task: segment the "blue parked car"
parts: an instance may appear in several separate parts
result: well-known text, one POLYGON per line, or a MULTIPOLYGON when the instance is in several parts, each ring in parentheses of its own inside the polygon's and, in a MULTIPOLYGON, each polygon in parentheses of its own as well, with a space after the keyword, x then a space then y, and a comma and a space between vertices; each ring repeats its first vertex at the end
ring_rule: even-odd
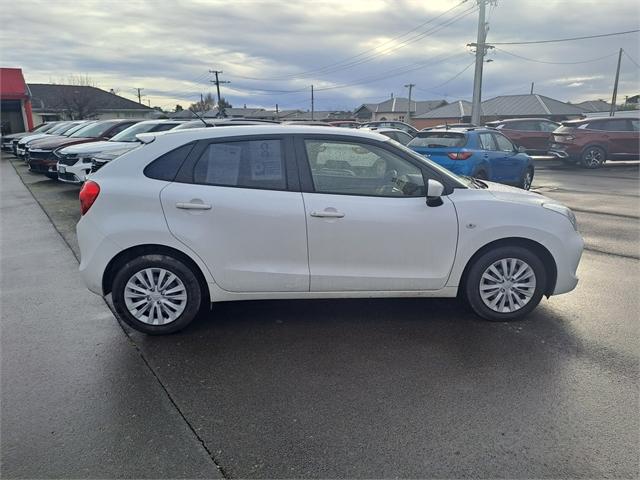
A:
POLYGON ((516 148, 509 139, 497 131, 487 128, 460 128, 456 129, 440 129, 418 132, 415 137, 407 146, 418 153, 427 156, 433 161, 457 174, 512 185, 528 190, 531 186, 534 174, 534 165, 532 159, 520 149, 516 148))

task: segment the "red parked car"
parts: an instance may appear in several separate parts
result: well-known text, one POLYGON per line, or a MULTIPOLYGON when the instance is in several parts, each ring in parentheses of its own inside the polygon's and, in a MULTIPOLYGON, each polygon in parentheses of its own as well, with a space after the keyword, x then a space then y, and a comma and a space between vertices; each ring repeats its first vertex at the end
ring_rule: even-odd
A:
POLYGON ((497 121, 487 122, 485 126, 497 129, 506 136, 518 147, 523 146, 528 154, 536 154, 543 155, 547 154, 552 138, 552 132, 562 125, 562 124, 542 118, 525 118, 521 119, 508 119, 497 121))
POLYGON ((141 120, 108 120, 93 122, 75 132, 69 136, 48 138, 43 138, 32 143, 27 153, 27 161, 30 171, 44 174, 50 178, 57 179, 57 171, 56 167, 58 159, 54 154, 55 150, 75 144, 107 140, 118 133, 141 120))
POLYGON ((553 140, 549 153, 561 159, 567 163, 574 163, 579 162, 584 168, 598 168, 604 165, 605 161, 626 160, 638 160, 640 156, 639 146, 640 142, 640 118, 635 117, 597 117, 563 122, 561 126, 553 132, 553 140))

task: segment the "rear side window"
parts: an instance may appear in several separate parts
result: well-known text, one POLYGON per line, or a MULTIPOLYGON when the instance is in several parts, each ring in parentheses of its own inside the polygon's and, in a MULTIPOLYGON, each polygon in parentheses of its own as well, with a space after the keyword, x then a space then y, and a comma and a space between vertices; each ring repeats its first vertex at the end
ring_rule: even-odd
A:
POLYGON ((171 151, 161 156, 145 167, 144 172, 145 176, 155 179, 167 181, 173 181, 183 163, 194 147, 195 143, 189 143, 171 151))
POLYGON ((194 183, 222 186, 279 190, 285 190, 287 187, 284 162, 283 148, 281 140, 268 139, 270 140, 257 140, 219 143, 213 143, 208 146, 196 163, 193 174, 194 183))
POLYGON ((626 119, 615 119, 611 120, 603 121, 603 130, 610 131, 630 131, 628 124, 626 119))
POLYGON ((420 132, 409 142, 408 147, 415 147, 440 148, 457 147, 463 147, 466 143, 466 134, 455 132, 428 132, 420 132))
POLYGON ((498 149, 493 136, 490 132, 487 132, 478 134, 479 142, 481 149, 489 151, 497 151, 498 149))
POLYGON ((539 126, 539 122, 535 121, 520 121, 518 122, 513 122, 513 124, 507 126, 507 128, 511 128, 515 130, 528 131, 538 131, 540 130, 539 126))

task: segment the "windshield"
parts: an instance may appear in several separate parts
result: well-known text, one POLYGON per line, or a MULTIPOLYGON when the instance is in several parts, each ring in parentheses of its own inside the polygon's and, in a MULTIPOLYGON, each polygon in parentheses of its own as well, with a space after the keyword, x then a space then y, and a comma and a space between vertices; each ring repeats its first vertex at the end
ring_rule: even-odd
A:
POLYGON ((86 127, 88 124, 84 122, 79 122, 81 123, 74 123, 67 127, 63 133, 63 135, 68 136, 70 136, 77 131, 86 127))
POLYGON ((441 148, 454 147, 461 147, 465 145, 466 141, 466 137, 463 133, 449 132, 428 132, 419 132, 414 139, 409 142, 408 146, 413 147, 441 148))
POLYGON ((49 123, 45 123, 32 130, 32 133, 43 133, 49 130, 53 130, 56 126, 56 124, 49 123))
POLYGON ((54 135, 61 134, 72 127, 72 126, 71 122, 65 122, 58 125, 57 125, 49 131, 47 132, 50 134, 54 135))
POLYGON ((137 134, 144 133, 162 131, 171 129, 180 123, 167 122, 159 123, 154 122, 148 123, 142 122, 129 127, 113 137, 110 141, 119 142, 136 142, 140 141, 136 137, 137 134))
POLYGON ((113 122, 96 122, 86 126, 74 132, 70 137, 77 138, 98 138, 104 136, 105 133, 116 124, 113 122))
POLYGON ((419 154, 406 146, 392 139, 387 140, 398 148, 410 155, 414 158, 427 165, 431 168, 460 186, 467 187, 473 186, 469 180, 455 174, 424 156, 419 154))

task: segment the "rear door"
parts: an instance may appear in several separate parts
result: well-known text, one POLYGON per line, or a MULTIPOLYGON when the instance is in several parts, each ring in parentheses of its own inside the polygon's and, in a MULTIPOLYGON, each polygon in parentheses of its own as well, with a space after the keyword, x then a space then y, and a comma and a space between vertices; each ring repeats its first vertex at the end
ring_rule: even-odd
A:
POLYGON ((638 133, 633 131, 633 125, 631 119, 617 118, 607 120, 603 125, 609 138, 609 154, 621 159, 635 158, 638 154, 638 133))
POLYGON ((280 292, 309 290, 309 277, 305 212, 290 138, 276 135, 260 137, 233 137, 198 143, 178 174, 175 181, 161 191, 161 200, 169 228, 173 235, 198 254, 210 270, 218 286, 225 290, 235 292, 280 292))
POLYGON ((518 156, 514 146, 511 141, 501 134, 496 132, 491 132, 495 139, 497 151, 492 163, 492 170, 502 181, 509 182, 515 182, 521 177, 523 162, 518 156))

